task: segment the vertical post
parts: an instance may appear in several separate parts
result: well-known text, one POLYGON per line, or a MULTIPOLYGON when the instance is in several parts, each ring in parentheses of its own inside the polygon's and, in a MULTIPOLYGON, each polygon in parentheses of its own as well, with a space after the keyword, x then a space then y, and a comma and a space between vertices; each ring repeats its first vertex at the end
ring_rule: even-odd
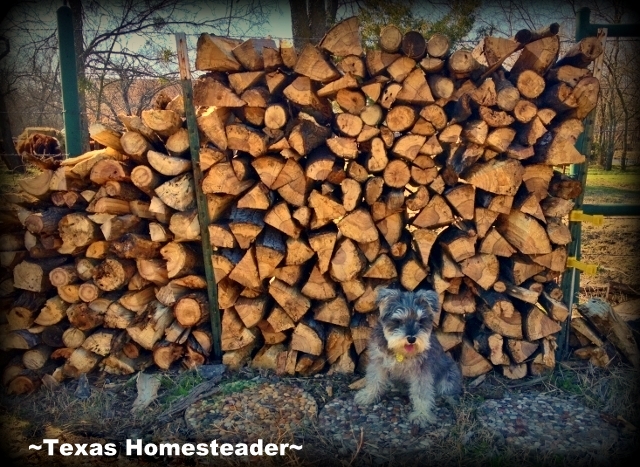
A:
POLYGON ((583 7, 576 13, 576 27, 575 38, 576 42, 577 42, 586 37, 589 36, 590 16, 590 9, 587 7, 583 7))
POLYGON ((212 249, 208 227, 210 223, 206 197, 202 191, 202 185, 203 175, 200 164, 199 150, 200 144, 195 112, 193 102, 193 94, 187 48, 186 35, 182 33, 175 33, 178 60, 189 138, 198 214, 198 219, 200 227, 204 266, 207 284, 210 318, 213 342, 213 360, 218 363, 222 361, 221 336, 221 325, 220 312, 218 306, 217 287, 214 276, 212 262, 212 249))
MULTIPOLYGON (((582 187, 586 186, 588 167, 588 159, 590 152, 594 121, 594 112, 592 112, 584 119, 584 130, 576 142, 576 149, 587 157, 587 162, 580 164, 573 164, 570 169, 570 176, 580 181, 582 187)), ((563 274, 561 286, 565 300, 570 311, 578 301, 580 286, 580 271, 572 268, 563 274)), ((579 260, 581 259, 581 242, 582 226, 581 222, 569 222, 572 241, 568 247, 568 256, 572 256, 579 260)), ((559 338, 559 346, 558 351, 559 359, 564 359, 568 353, 570 314, 568 319, 564 322, 559 338)), ((593 77, 600 79, 602 70, 604 55, 604 47, 607 35, 607 29, 598 29, 598 35, 603 47, 603 52, 594 63, 593 77)), ((576 25, 576 39, 585 37, 582 29, 588 25, 589 13, 588 9, 582 8, 578 14, 576 25), (583 10, 587 10, 586 15, 583 10)), ((584 191, 576 199, 574 209, 581 209, 583 203, 584 191)))
POLYGON ((81 127, 76 59, 76 54, 74 44, 74 28, 71 9, 67 6, 63 6, 57 9, 57 17, 59 48, 59 54, 62 94, 65 137, 65 145, 67 153, 71 158, 82 154, 81 133, 81 127))

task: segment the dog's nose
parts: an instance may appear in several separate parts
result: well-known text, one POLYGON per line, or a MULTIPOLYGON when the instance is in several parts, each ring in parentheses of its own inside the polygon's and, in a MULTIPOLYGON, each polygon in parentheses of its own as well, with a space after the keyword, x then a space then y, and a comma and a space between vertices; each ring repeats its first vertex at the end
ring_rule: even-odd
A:
POLYGON ((412 336, 408 336, 407 339, 407 341, 411 344, 415 343, 416 339, 416 337, 412 336))

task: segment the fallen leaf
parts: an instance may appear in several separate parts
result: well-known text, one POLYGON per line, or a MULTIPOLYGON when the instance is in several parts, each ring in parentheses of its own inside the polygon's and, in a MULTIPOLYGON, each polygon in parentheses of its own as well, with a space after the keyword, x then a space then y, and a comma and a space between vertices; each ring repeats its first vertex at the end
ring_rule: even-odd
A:
POLYGON ((138 394, 133 404, 131 412, 138 412, 148 407, 157 397, 157 393, 160 386, 160 381, 158 376, 146 374, 142 372, 139 372, 136 379, 136 386, 138 394))
POLYGON ((366 384, 366 379, 364 378, 362 378, 352 383, 347 387, 352 390, 358 390, 364 388, 366 384))

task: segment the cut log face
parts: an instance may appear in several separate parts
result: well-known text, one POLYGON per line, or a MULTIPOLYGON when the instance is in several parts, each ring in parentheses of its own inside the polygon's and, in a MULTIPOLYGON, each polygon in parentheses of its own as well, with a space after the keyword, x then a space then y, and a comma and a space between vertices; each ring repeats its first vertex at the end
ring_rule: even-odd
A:
POLYGON ((462 344, 462 352, 460 358, 461 369, 464 377, 476 377, 486 373, 492 369, 491 363, 487 360, 474 349, 472 344, 467 339, 463 339, 462 344))
POLYGON ((427 205, 413 220, 413 225, 417 227, 428 228, 436 228, 448 225, 452 223, 454 219, 451 209, 444 199, 444 198, 438 195, 434 195, 427 205))
POLYGON ((521 164, 517 161, 509 159, 503 160, 492 159, 490 162, 475 164, 462 176, 467 182, 476 187, 497 194, 514 196, 521 183, 524 170, 521 164))
POLYGON ((551 253, 552 249, 549 239, 543 226, 533 217, 518 210, 512 210, 509 215, 500 215, 497 227, 500 234, 512 245, 523 253, 528 254, 540 254, 551 253))
POLYGON ((94 223, 85 216, 79 213, 71 213, 59 220, 58 227, 59 233, 64 245, 70 248, 81 248, 87 246, 95 241, 100 239, 99 231, 95 223, 94 223))
POLYGON ((310 78, 315 81, 324 82, 332 81, 340 77, 339 72, 327 61, 323 55, 317 48, 310 44, 307 44, 299 56, 294 68, 294 72, 310 78))
POLYGON ((310 301, 299 292, 278 279, 276 279, 269 284, 269 293, 274 299, 284 310, 294 322, 298 322, 311 306, 310 301))
POLYGON ((259 133, 250 127, 240 124, 231 124, 226 126, 227 148, 246 152, 255 157, 261 156, 267 152, 267 136, 259 133))
POLYGON ((347 238, 340 243, 331 261, 330 272, 332 278, 339 282, 346 282, 354 279, 365 266, 365 261, 360 251, 354 242, 347 238))
POLYGON ((298 323, 292 335, 291 348, 300 352, 304 352, 311 355, 321 355, 323 348, 323 342, 315 331, 310 327, 303 323, 298 323))
POLYGON ((113 291, 123 288, 128 282, 134 274, 136 270, 135 263, 131 260, 119 260, 107 258, 94 269, 93 276, 95 285, 100 289, 104 291, 113 291))
POLYGON ((481 315, 485 325, 493 331, 505 337, 510 337, 518 339, 523 339, 522 322, 522 317, 520 313, 514 311, 512 315, 508 317, 498 311, 490 310, 483 310, 481 315))
POLYGON ((378 239, 378 231, 375 226, 372 218, 367 209, 357 209, 344 217, 337 224, 338 228, 343 235, 359 243, 367 243, 372 242, 378 239))
POLYGON ((543 313, 541 310, 534 306, 530 310, 526 315, 524 324, 525 328, 525 334, 528 340, 533 341, 550 335, 559 332, 562 327, 543 313))
POLYGON ((481 254, 483 253, 464 260, 460 265, 460 269, 465 275, 473 280, 479 285, 486 290, 492 287, 495 282, 497 281, 499 273, 499 263, 497 257, 492 254, 481 254))
POLYGON ((174 157, 152 150, 147 152, 147 158, 151 167, 161 174, 168 176, 177 176, 191 169, 191 162, 190 160, 177 157, 174 157))
POLYGON ((197 45, 197 49, 195 66, 197 70, 203 70, 229 72, 242 71, 242 65, 237 61, 232 52, 233 49, 240 44, 240 41, 211 35, 204 33, 199 36, 197 45))

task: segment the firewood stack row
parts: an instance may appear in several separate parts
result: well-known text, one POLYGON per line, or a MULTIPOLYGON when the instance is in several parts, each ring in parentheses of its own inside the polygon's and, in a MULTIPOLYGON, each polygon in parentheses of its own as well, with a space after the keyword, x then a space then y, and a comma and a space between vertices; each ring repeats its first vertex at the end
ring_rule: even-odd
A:
POLYGON ((555 335, 569 314, 556 281, 566 266, 566 246, 572 239, 565 221, 583 187, 562 173, 562 167, 585 159, 573 148, 584 118, 595 106, 600 85, 586 67, 603 51, 596 40, 584 39, 559 59, 558 29, 519 32, 514 40, 488 37, 474 50, 451 50, 447 37, 437 34, 429 38, 389 26, 382 30, 378 48, 364 52, 355 16, 335 25, 317 46, 309 44, 298 53, 285 41, 254 39, 243 41, 204 34, 198 40, 195 67, 205 73, 194 81, 194 101, 201 144, 202 187, 194 187, 182 98, 161 102, 138 117, 122 116, 124 134, 96 124, 91 135, 107 148, 62 163, 49 177, 29 215, 52 220, 39 232, 21 219, 39 245, 45 238, 53 255, 44 262, 29 258, 14 268, 14 286, 47 302, 11 312, 4 348, 45 348, 66 361, 53 375, 74 376, 98 366, 112 372, 132 372, 153 361, 163 369, 179 359, 190 367, 206 360, 211 338, 194 190, 201 189, 207 197, 212 258, 222 318, 224 362, 235 368, 247 363, 283 374, 311 375, 328 368, 329 372, 351 373, 366 360, 366 343, 377 318, 375 299, 377 287, 432 288, 440 294, 442 305, 435 332, 445 348, 458 358, 466 376, 476 376, 496 368, 512 379, 540 373, 555 366, 555 335), (46 329, 57 327, 61 341, 40 346, 46 329), (57 296, 42 295, 51 281, 57 296), (63 337, 78 334, 72 345, 63 337), (18 325, 15 315, 27 317, 18 325))
MULTIPOLYGON (((50 160, 41 163, 41 172, 36 178, 21 180, 22 199, 7 206, 7 216, 20 223, 24 229, 19 235, 11 234, 13 244, 24 249, 20 260, 2 264, 13 269, 12 286, 20 292, 5 313, 1 343, 4 351, 25 350, 10 361, 3 374, 4 382, 13 393, 29 392, 42 381, 58 381, 100 368, 108 373, 129 374, 153 365, 166 369, 178 359, 188 368, 205 363, 212 346, 198 219, 196 214, 188 136, 184 127, 182 97, 159 103, 164 108, 144 110, 141 117, 119 116, 126 130, 123 134, 99 124, 91 126, 92 137, 105 147, 61 162, 50 160)), ((3 237, 4 250, 11 243, 3 237)), ((3 259, 13 253, 4 251, 3 259)))

